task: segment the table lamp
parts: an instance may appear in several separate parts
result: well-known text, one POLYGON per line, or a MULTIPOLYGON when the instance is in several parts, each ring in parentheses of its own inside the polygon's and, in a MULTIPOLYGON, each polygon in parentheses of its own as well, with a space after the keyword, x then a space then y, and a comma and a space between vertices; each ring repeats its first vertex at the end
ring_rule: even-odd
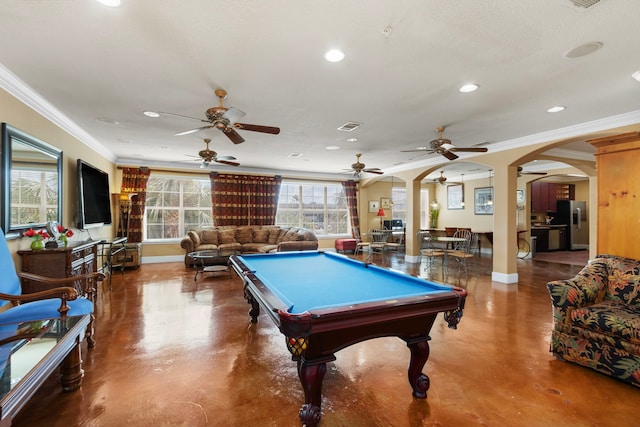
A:
POLYGON ((381 230, 384 229, 383 226, 383 217, 385 217, 385 213, 384 209, 380 208, 378 211, 376 216, 379 217, 380 217, 380 228, 381 230))

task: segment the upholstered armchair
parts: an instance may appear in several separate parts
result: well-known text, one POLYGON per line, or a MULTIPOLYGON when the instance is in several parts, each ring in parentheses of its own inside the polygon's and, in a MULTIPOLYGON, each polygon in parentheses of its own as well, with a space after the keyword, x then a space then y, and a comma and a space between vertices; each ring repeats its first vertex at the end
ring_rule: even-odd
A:
POLYGON ((14 323, 48 319, 69 316, 78 316, 91 314, 91 321, 87 329, 86 336, 88 344, 92 348, 95 344, 93 337, 93 318, 95 294, 98 282, 104 279, 104 275, 97 272, 65 278, 51 278, 29 273, 17 272, 4 235, 0 229, 0 294, 0 324, 14 323), (43 284, 50 288, 44 291, 26 294, 22 294, 20 278, 43 284))

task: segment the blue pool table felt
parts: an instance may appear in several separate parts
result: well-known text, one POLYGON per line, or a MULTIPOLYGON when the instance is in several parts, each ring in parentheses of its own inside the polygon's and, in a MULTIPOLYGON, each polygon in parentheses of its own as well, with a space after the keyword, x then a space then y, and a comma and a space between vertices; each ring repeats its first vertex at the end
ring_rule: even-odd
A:
POLYGON ((289 308, 288 312, 294 314, 315 310, 336 307, 342 307, 362 303, 391 300, 452 291, 451 287, 417 278, 398 272, 385 269, 330 252, 292 252, 288 253, 245 255, 240 257, 246 266, 289 308))

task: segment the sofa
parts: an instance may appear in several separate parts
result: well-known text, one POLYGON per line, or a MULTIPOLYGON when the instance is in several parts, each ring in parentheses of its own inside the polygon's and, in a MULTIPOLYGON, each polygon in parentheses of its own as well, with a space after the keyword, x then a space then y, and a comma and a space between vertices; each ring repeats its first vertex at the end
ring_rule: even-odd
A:
POLYGON ((189 230, 186 237, 181 240, 180 245, 185 251, 185 263, 188 267, 193 265, 193 260, 187 255, 194 251, 217 250, 223 256, 237 254, 278 252, 308 250, 315 250, 319 247, 317 237, 313 231, 298 227, 272 226, 216 226, 189 230))
POLYGON ((553 328, 551 337, 550 350, 559 359, 576 363, 636 386, 640 387, 640 261, 609 255, 598 255, 572 279, 553 281, 547 284, 553 307, 553 328))

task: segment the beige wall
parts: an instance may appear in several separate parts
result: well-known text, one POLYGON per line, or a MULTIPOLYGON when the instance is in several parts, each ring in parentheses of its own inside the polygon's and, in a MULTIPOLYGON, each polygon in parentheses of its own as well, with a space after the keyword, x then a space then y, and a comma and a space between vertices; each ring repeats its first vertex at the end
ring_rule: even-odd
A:
MULTIPOLYGON (((63 151, 63 202, 62 211, 63 225, 72 228, 76 232, 72 240, 86 240, 90 237, 94 239, 111 238, 114 234, 113 226, 107 226, 90 230, 92 234, 77 231, 74 219, 78 208, 77 197, 76 160, 81 158, 110 174, 110 187, 114 189, 114 164, 39 114, 5 91, 0 88, 0 115, 1 121, 6 123, 58 148, 63 151)), ((22 238, 8 241, 9 247, 12 253, 20 249, 27 249, 31 243, 29 239, 22 238)), ((19 260, 15 258, 16 266, 20 268, 19 260)))

